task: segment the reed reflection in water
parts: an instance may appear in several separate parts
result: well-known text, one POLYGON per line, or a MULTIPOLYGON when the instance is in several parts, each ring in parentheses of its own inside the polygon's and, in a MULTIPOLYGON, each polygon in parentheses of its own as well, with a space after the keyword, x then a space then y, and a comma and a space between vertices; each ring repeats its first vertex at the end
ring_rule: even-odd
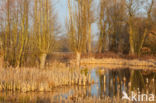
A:
POLYGON ((112 102, 113 101, 120 101, 122 96, 122 91, 124 91, 128 94, 130 95, 131 91, 138 93, 138 90, 140 93, 144 93, 148 94, 151 93, 156 95, 156 72, 154 71, 136 70, 132 70, 127 68, 115 69, 112 70, 104 68, 95 68, 91 69, 87 68, 82 69, 82 74, 87 75, 91 75, 91 80, 93 84, 88 85, 84 86, 80 86, 76 85, 72 86, 64 86, 56 88, 51 92, 35 92, 31 93, 31 92, 21 94, 21 93, 12 92, 8 92, 0 93, 0 103, 16 103, 19 101, 24 101, 18 103, 52 103, 63 102, 61 103, 68 102, 75 102, 89 100, 94 102, 99 101, 106 102, 107 100, 112 102), (96 100, 94 101, 91 100, 96 100), (8 101, 10 102, 5 102, 8 101))
POLYGON ((98 80, 98 82, 97 83, 93 85, 91 90, 93 95, 97 95, 95 96, 102 98, 106 96, 112 97, 115 96, 122 96, 122 91, 124 91, 130 94, 132 90, 133 91, 137 93, 139 91, 141 93, 151 93, 156 94, 156 76, 156 72, 152 71, 138 70, 131 70, 127 68, 126 69, 110 70, 102 68, 97 68, 99 69, 95 69, 91 70, 92 77, 93 75, 95 79, 95 81, 98 80))

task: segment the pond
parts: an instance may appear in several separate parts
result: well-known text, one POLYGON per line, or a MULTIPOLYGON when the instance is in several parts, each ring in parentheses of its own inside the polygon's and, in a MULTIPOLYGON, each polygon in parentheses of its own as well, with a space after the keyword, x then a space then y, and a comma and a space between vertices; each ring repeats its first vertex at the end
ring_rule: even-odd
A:
POLYGON ((156 72, 151 70, 145 71, 147 70, 134 70, 127 68, 113 69, 109 69, 103 67, 99 68, 94 68, 92 69, 82 68, 82 72, 86 75, 90 74, 91 78, 92 84, 85 86, 64 86, 55 88, 52 92, 30 92, 26 93, 14 92, 1 92, 0 95, 0 103, 51 103, 60 102, 64 103, 65 101, 74 102, 78 101, 78 99, 84 100, 87 98, 94 98, 98 99, 103 100, 107 98, 113 99, 114 97, 117 98, 121 99, 123 95, 123 92, 128 93, 126 94, 130 96, 132 92, 136 93, 137 95, 146 94, 149 96, 151 94, 156 95, 156 72))

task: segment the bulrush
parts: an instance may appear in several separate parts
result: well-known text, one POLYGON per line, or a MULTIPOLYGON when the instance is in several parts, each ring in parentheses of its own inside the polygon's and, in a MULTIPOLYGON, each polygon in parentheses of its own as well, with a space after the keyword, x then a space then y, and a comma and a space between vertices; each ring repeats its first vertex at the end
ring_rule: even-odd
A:
POLYGON ((31 91, 35 91, 36 90, 35 85, 33 82, 31 85, 31 91))
POLYGON ((14 82, 13 85, 13 91, 16 91, 16 86, 14 82))
POLYGON ((151 92, 155 90, 154 79, 153 77, 149 84, 149 91, 151 92))
POLYGON ((130 95, 131 87, 131 82, 129 82, 128 85, 129 91, 128 89, 130 95))
POLYGON ((20 87, 21 92, 25 93, 26 91, 27 93, 27 88, 25 83, 22 83, 21 88, 20 87))
POLYGON ((6 90, 7 90, 7 83, 3 83, 3 89, 6 90))
POLYGON ((120 85, 117 85, 117 96, 120 96, 120 85))
POLYGON ((77 76, 75 79, 75 84, 78 85, 79 80, 77 76))
POLYGON ((148 85, 149 81, 148 78, 146 78, 146 82, 148 85))
POLYGON ((51 89, 48 84, 49 83, 45 83, 45 91, 51 91, 51 89))
POLYGON ((3 90, 2 85, 0 82, 0 91, 2 91, 3 90))
POLYGON ((71 79, 71 85, 75 84, 74 83, 74 79, 71 79))
POLYGON ((153 77, 152 82, 155 83, 155 79, 153 77))
POLYGON ((94 79, 91 79, 91 84, 94 84, 95 83, 94 79))
POLYGON ((0 90, 4 90, 19 91, 23 92, 32 91, 37 91, 35 90, 42 91, 50 91, 54 88, 53 87, 73 85, 86 85, 91 83, 91 78, 90 74, 87 74, 87 76, 82 73, 81 74, 81 70, 75 69, 70 70, 72 69, 65 67, 67 68, 47 68, 46 70, 34 68, 28 68, 10 69, 1 69, 0 72, 0 82, 1 82, 0 86, 0 90), (3 79, 3 83, 2 81, 3 79))
POLYGON ((14 86, 13 80, 12 82, 11 80, 10 89, 11 90, 13 90, 14 86))
POLYGON ((84 87, 86 84, 86 76, 85 75, 81 76, 83 77, 83 82, 82 80, 84 87))
POLYGON ((92 83, 91 78, 91 74, 89 72, 88 77, 88 84, 91 84, 92 83))
POLYGON ((6 86, 7 88, 5 89, 10 90, 11 90, 11 83, 10 82, 6 84, 8 85, 6 86))
POLYGON ((126 87, 126 77, 125 76, 123 77, 124 87, 126 87))
POLYGON ((27 91, 31 91, 31 86, 28 82, 26 85, 27 89, 27 91))
POLYGON ((55 87, 59 86, 59 81, 57 81, 57 78, 55 82, 55 87))
POLYGON ((16 85, 17 90, 21 90, 21 87, 19 83, 17 83, 17 87, 16 85))
POLYGON ((80 85, 81 87, 82 83, 82 78, 80 76, 78 85, 80 85))
POLYGON ((43 92, 44 91, 44 87, 43 83, 40 83, 39 88, 38 86, 38 91, 43 92))

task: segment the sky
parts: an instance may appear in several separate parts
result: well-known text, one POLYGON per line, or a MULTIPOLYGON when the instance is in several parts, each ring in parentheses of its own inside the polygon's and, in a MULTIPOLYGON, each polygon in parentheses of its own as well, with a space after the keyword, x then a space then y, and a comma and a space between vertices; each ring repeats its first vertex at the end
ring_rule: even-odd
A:
POLYGON ((68 16, 68 5, 67 1, 69 0, 56 0, 56 11, 58 15, 58 20, 64 27, 65 25, 66 19, 68 16))
MULTIPOLYGON (((68 0, 56 0, 56 4, 57 2, 56 7, 56 11, 58 14, 58 19, 59 23, 61 23, 62 28, 64 32, 63 35, 65 32, 66 20, 68 17, 68 0)), ((92 25, 92 34, 95 38, 96 40, 97 36, 98 35, 96 35, 98 31, 98 28, 96 23, 95 23, 93 24, 92 25)))
MULTIPOLYGON (((67 33, 65 32, 66 30, 65 26, 66 28, 66 20, 68 17, 68 0, 55 0, 56 4, 56 11, 58 14, 58 20, 61 25, 64 32, 65 33, 61 33, 63 34, 67 33)), ((96 23, 92 24, 92 34, 95 38, 95 39, 99 36, 97 35, 99 31, 98 32, 98 27, 96 23)), ((95 0, 95 3, 98 4, 99 0, 95 0)), ((143 9, 139 9, 142 11, 143 11, 143 9)), ((149 0, 148 0, 148 1, 152 2, 149 0)))

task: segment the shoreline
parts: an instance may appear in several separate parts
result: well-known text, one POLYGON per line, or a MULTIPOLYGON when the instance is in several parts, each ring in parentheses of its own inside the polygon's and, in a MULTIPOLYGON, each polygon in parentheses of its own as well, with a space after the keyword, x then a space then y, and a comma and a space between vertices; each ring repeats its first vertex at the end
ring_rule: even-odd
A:
MULTIPOLYGON (((1 68, 0 71, 0 91, 19 91, 23 92, 36 91, 49 91, 53 90, 53 88, 61 86, 75 85, 82 86, 89 85, 93 83, 94 81, 91 80, 91 74, 85 75, 85 71, 83 74, 81 70, 81 69, 76 68, 76 66, 71 64, 71 65, 68 66, 64 63, 57 62, 52 64, 50 65, 52 66, 45 68, 47 69, 31 68, 22 67, 20 68, 5 68, 7 69, 1 68)), ((133 60, 119 59, 108 58, 100 59, 89 58, 87 59, 81 59, 81 67, 85 69, 87 67, 89 67, 88 70, 92 68, 92 69, 96 67, 102 67, 107 70, 108 69, 118 69, 125 68, 143 70, 154 70, 155 73, 156 69, 156 61, 152 59, 148 60, 136 60, 138 59, 133 60)), ((74 63, 74 59, 72 62, 74 63)))
POLYGON ((105 66, 110 65, 115 66, 113 65, 127 67, 133 67, 131 66, 137 67, 141 66, 142 67, 146 67, 155 68, 156 70, 156 60, 152 59, 144 60, 134 59, 130 60, 126 59, 109 58, 98 59, 92 58, 82 58, 80 62, 81 65, 101 65, 105 66))

